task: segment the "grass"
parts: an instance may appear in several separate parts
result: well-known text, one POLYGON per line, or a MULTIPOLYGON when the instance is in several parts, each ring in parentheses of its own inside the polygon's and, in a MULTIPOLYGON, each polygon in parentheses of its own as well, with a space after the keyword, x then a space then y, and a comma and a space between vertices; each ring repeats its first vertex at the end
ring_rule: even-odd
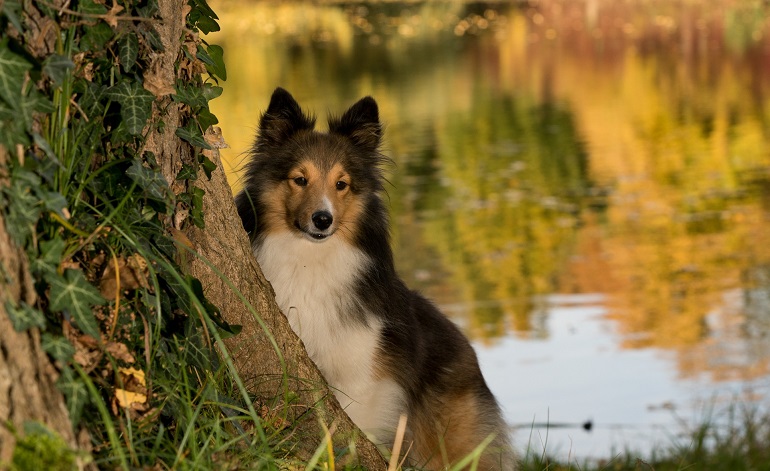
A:
POLYGON ((644 456, 630 449, 626 449, 616 455, 597 460, 570 460, 566 461, 550 457, 547 450, 530 448, 525 454, 521 467, 521 471, 672 471, 770 471, 770 413, 761 411, 757 407, 744 404, 732 404, 717 416, 710 413, 705 416, 700 423, 690 429, 680 438, 672 440, 671 444, 660 449, 653 450, 650 456, 644 456))

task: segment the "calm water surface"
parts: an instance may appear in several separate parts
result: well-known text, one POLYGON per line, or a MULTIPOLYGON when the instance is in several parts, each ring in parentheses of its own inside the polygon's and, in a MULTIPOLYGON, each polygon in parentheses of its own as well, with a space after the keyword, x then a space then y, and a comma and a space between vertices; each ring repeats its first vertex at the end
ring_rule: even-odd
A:
POLYGON ((239 186, 237 169, 274 87, 282 86, 322 119, 328 111, 339 113, 363 95, 375 96, 387 125, 385 151, 394 160, 389 191, 397 263, 404 278, 438 302, 475 342, 488 381, 504 407, 519 447, 573 458, 606 457, 627 447, 648 454, 653 448, 679 443, 686 429, 704 420, 726 421, 726 408, 735 401, 766 407, 770 389, 770 10, 758 2, 677 2, 543 1, 528 5, 422 2, 306 4, 212 1, 223 30, 208 39, 224 47, 228 71, 225 93, 212 104, 231 149, 224 153, 235 189, 239 186))

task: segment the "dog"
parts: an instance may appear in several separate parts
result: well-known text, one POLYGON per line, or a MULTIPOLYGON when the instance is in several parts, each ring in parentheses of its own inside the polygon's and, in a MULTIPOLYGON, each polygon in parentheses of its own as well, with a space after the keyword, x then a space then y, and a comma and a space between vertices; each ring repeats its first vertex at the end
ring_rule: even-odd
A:
POLYGON ((290 93, 280 87, 273 92, 267 111, 260 116, 258 133, 245 168, 243 189, 236 196, 236 205, 257 260, 275 292, 277 302, 351 419, 377 444, 392 445, 400 415, 407 415, 406 438, 410 462, 427 469, 443 469, 486 445, 476 469, 513 469, 511 450, 501 410, 482 376, 474 350, 461 331, 428 300, 407 288, 397 274, 390 245, 388 213, 382 199, 384 188, 383 164, 388 160, 380 151, 383 130, 376 101, 370 97, 360 99, 339 117, 329 116, 327 132, 315 131, 315 118, 305 113, 290 93))

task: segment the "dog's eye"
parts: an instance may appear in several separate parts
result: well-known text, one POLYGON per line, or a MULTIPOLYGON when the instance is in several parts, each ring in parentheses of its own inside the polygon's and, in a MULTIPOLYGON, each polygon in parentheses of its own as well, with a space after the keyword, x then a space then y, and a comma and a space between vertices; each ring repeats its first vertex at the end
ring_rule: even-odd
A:
POLYGON ((307 185, 308 183, 307 179, 304 177, 297 177, 293 179, 293 180, 296 185, 303 187, 307 185))
POLYGON ((348 184, 346 182, 342 181, 338 181, 336 184, 336 189, 339 191, 341 191, 347 188, 348 186, 348 184))

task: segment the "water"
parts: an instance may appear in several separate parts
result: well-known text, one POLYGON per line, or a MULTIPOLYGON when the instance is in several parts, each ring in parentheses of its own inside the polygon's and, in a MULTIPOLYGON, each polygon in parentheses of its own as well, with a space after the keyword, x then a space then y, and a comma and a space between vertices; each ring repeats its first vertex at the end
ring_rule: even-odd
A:
MULTIPOLYGON (((435 300, 474 339, 488 382, 503 405, 519 446, 575 459, 606 458, 627 447, 645 454, 685 439, 687 427, 715 417, 733 402, 766 407, 770 385, 770 50, 770 9, 759 2, 616 2, 544 1, 533 4, 411 2, 303 4, 212 1, 223 30, 208 39, 224 47, 228 73, 224 95, 211 104, 231 149, 223 155, 236 170, 274 87, 283 86, 323 122, 327 112, 339 113, 363 95, 376 97, 386 126, 385 151, 394 160, 389 191, 397 264, 406 281, 435 300)), ((231 173, 231 183, 238 188, 238 173, 231 173)))

